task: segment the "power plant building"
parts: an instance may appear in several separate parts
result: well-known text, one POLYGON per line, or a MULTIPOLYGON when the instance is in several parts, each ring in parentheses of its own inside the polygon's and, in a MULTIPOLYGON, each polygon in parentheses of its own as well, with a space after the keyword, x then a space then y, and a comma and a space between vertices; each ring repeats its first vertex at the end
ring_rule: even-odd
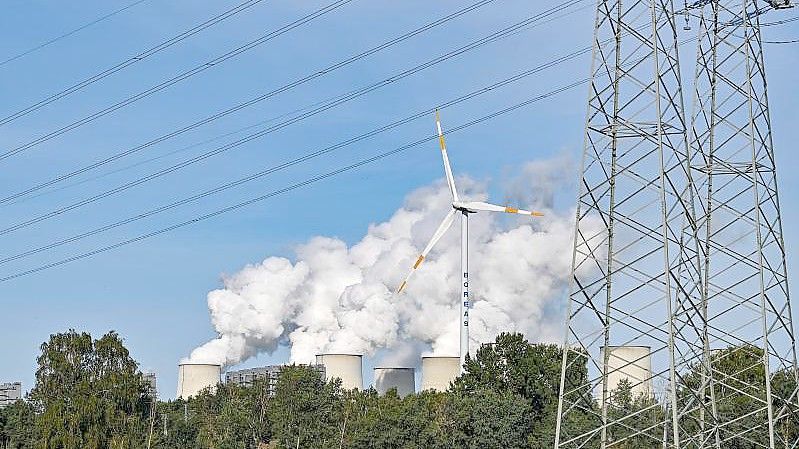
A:
POLYGON ((446 391, 452 382, 457 378, 460 373, 460 357, 439 357, 429 356, 427 357, 422 357, 422 391, 429 390, 442 391, 446 391))
POLYGON ((398 395, 402 397, 415 392, 415 368, 378 367, 374 369, 374 387, 378 394, 383 395, 391 389, 396 389, 398 395))
POLYGON ((21 382, 11 382, 9 383, 0 383, 0 408, 2 408, 10 405, 17 401, 22 399, 22 386, 21 382))
MULTIPOLYGON (((264 380, 269 396, 274 396, 279 376, 283 369, 287 365, 268 365, 270 366, 259 367, 225 372, 225 383, 228 384, 246 387, 254 385, 256 381, 264 380)), ((317 370, 322 378, 325 378, 325 370, 323 366, 319 365, 308 365, 317 370)))
POLYGON ((327 381, 336 378, 341 379, 342 388, 347 390, 354 389, 363 390, 362 356, 358 354, 320 354, 316 356, 316 364, 324 366, 326 378, 327 381))
POLYGON ((178 386, 176 394, 177 398, 185 400, 196 395, 206 388, 214 391, 221 378, 221 366, 216 364, 203 364, 185 363, 179 365, 178 386))

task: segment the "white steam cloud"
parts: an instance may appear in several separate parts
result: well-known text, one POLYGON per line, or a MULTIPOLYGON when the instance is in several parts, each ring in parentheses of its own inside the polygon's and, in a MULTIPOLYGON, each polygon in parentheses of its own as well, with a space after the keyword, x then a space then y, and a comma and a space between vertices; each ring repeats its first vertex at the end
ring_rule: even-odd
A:
MULTIPOLYGON (((450 207, 449 191, 443 181, 414 191, 388 221, 371 225, 363 239, 351 246, 336 238, 315 237, 296 248, 294 261, 280 257, 270 257, 223 279, 223 287, 207 294, 212 323, 219 336, 191 352, 190 361, 233 365, 262 352, 272 352, 281 344, 291 345, 291 362, 308 363, 320 352, 356 352, 370 355, 385 347, 404 360, 427 350, 439 355, 458 355, 459 227, 456 222, 421 266, 401 296, 393 293, 450 207)), ((561 339, 563 294, 570 270, 573 212, 556 213, 552 208, 554 194, 574 177, 569 163, 560 158, 526 164, 523 175, 506 186, 512 204, 545 210, 545 218, 516 217, 492 213, 479 213, 470 217, 470 274, 473 306, 470 331, 473 344, 490 341, 501 331, 520 331, 536 342, 561 339)), ((488 200, 484 184, 460 177, 457 182, 461 196, 473 200, 488 200)))

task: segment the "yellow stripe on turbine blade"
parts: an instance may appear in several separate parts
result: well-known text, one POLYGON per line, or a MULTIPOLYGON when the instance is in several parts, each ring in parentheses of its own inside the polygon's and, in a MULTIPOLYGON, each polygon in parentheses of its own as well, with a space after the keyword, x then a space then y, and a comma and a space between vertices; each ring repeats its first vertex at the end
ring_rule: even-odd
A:
POLYGON ((533 216, 539 217, 543 217, 544 215, 544 213, 536 211, 532 211, 531 214, 533 216))
POLYGON ((441 135, 440 137, 439 135, 439 141, 441 151, 446 149, 445 142, 443 135, 441 135))
POLYGON ((518 209, 517 208, 509 207, 505 207, 505 212, 510 213, 518 213, 518 209))
POLYGON ((421 254, 416 261, 413 267, 413 269, 417 269, 419 265, 423 262, 424 258, 423 254, 422 256, 421 254))
POLYGON ((397 290, 397 293, 401 293, 404 289, 407 283, 407 281, 403 281, 402 283, 397 290))

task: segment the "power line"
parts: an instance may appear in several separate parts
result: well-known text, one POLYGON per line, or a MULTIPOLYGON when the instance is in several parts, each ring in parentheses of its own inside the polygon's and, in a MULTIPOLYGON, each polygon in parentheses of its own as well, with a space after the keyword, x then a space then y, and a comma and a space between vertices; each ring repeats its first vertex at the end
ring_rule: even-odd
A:
MULTIPOLYGON (((330 153, 432 114, 436 109, 444 109, 459 104, 518 81, 568 60, 588 52, 591 47, 572 53, 556 60, 519 73, 489 85, 426 109, 367 132, 257 172, 202 192, 100 227, 42 246, 0 259, 0 265, 51 249, 131 223, 184 205, 264 177, 310 160, 330 153)), ((565 91, 588 80, 584 79, 533 98, 541 100, 565 91)))
MULTIPOLYGON (((131 188, 229 150, 313 116, 347 102, 365 95, 370 92, 390 84, 457 56, 507 36, 521 28, 552 14, 554 10, 549 10, 523 20, 501 30, 493 33, 414 67, 395 74, 383 80, 341 95, 334 100, 290 119, 279 123, 265 129, 171 166, 124 184, 115 188, 50 212, 0 230, 0 236, 61 214, 131 188)), ((20 195, 16 195, 0 201, 1 203, 20 195)))
POLYGON ((4 60, 0 61, 0 66, 1 66, 21 58, 61 40, 77 33, 89 27, 127 10, 148 0, 138 0, 93 20, 72 30, 57 36, 8 58, 4 60))
POLYGON ((774 41, 769 41, 765 40, 761 42, 763 43, 770 44, 786 44, 799 43, 799 39, 792 39, 794 40, 774 41))
POLYGON ((332 3, 284 26, 270 32, 233 50, 182 73, 114 104, 65 126, 44 135, 4 153, 0 154, 0 160, 10 157, 68 132, 160 91, 202 72, 284 34, 298 27, 353 1, 354 0, 337 0, 332 3))
POLYGON ((245 126, 219 135, 172 150, 160 155, 152 157, 112 170, 59 187, 35 194, 26 196, 6 204, 13 205, 22 203, 30 199, 38 198, 46 195, 65 190, 94 181, 144 165, 177 154, 238 134, 276 121, 309 110, 326 102, 331 101, 339 96, 328 98, 294 110, 277 115, 250 125, 245 126))
MULTIPOLYGON (((0 278, 0 282, 5 282, 109 251, 203 221, 295 190, 361 167, 400 153, 421 145, 438 139, 437 133, 393 149, 305 180, 251 199, 162 228, 125 240, 37 267, 0 278)), ((448 130, 446 134, 449 135, 478 124, 524 107, 560 92, 587 83, 587 78, 562 87, 546 94, 537 96, 462 124, 448 130)))
POLYGON ((43 99, 0 120, 0 126, 4 125, 78 91, 92 84, 166 49, 172 46, 255 5, 263 0, 247 0, 242 3, 219 14, 198 25, 135 55, 109 68, 95 74, 61 91, 43 99))
POLYGON ((495 0, 480 0, 475 3, 397 37, 391 39, 365 51, 339 61, 322 69, 229 108, 213 114, 200 120, 139 145, 117 153, 111 156, 68 173, 56 177, 22 191, 0 199, 0 204, 6 203, 12 200, 28 194, 104 165, 180 135, 260 102, 351 64, 413 37, 419 34, 449 21, 489 3, 495 0))
MULTIPOLYGON (((229 132, 173 150, 158 156, 153 157, 116 169, 69 184, 37 194, 27 196, 28 199, 37 198, 44 196, 48 194, 64 190, 98 180, 114 174, 118 173, 192 149, 242 132, 251 129, 267 124, 288 116, 309 110, 326 102, 335 100, 339 96, 335 96, 314 103, 307 106, 290 111, 229 132)), ((581 7, 565 12, 554 17, 547 21, 556 20, 584 9, 591 6, 591 3, 581 7)), ((508 35, 508 37, 527 31, 530 28, 541 25, 536 23, 508 35)), ((26 201, 26 198, 11 201, 7 204, 18 204, 26 201)), ((588 48, 575 51, 581 54, 587 52, 588 48)), ((0 199, 0 208, 4 202, 0 199)))
POLYGON ((797 20, 799 20, 799 16, 795 16, 790 18, 772 22, 764 23, 759 24, 760 27, 781 25, 787 23, 793 22, 797 20))

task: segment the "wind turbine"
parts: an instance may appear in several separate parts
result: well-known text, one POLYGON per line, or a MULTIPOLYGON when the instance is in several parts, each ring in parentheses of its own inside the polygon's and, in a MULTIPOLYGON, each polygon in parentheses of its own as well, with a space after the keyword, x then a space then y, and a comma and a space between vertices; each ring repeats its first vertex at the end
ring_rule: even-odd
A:
POLYGON ((534 216, 543 216, 541 212, 530 211, 483 202, 467 201, 461 201, 458 195, 447 153, 445 141, 440 121, 440 114, 436 109, 436 124, 440 147, 447 183, 452 197, 451 208, 435 232, 427 245, 418 257, 409 273, 398 288, 397 293, 401 293, 405 289, 410 278, 419 267, 436 244, 451 226, 457 214, 461 215, 461 293, 458 300, 460 304, 460 369, 463 373, 466 356, 469 352, 469 309, 471 305, 469 294, 468 254, 468 218, 470 214, 481 212, 500 212, 534 216))

